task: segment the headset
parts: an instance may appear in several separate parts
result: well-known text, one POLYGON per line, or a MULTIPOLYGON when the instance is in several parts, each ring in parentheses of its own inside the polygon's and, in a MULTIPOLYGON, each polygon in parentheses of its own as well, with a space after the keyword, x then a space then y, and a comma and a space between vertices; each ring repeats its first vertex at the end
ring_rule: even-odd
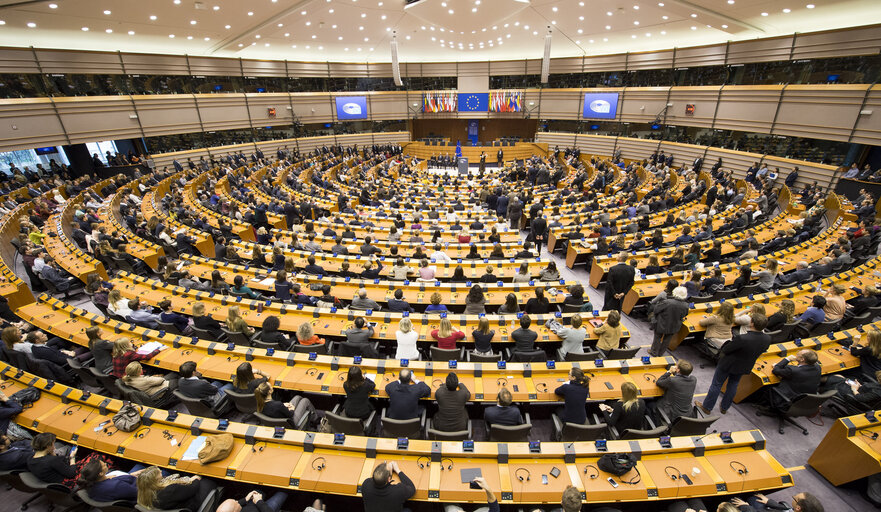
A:
POLYGON ((672 466, 666 466, 664 469, 665 472, 670 479, 674 481, 681 479, 682 475, 681 471, 676 468, 672 466))
POLYGON ((732 470, 736 471, 741 476, 745 475, 749 473, 748 468, 742 463, 738 461, 730 461, 729 464, 732 470))
POLYGON ((163 430, 162 433, 163 438, 164 438, 171 441, 172 440, 176 439, 175 438, 173 434, 167 430, 163 430))
POLYGON ((506 378, 497 378, 497 385, 501 387, 506 387, 508 382, 506 378))
POLYGON ((444 383, 445 382, 440 379, 434 379, 432 382, 432 386, 436 386, 439 387, 444 384, 444 383))
POLYGON ((75 404, 70 406, 69 406, 64 410, 62 414, 66 416, 70 416, 71 415, 75 412, 81 410, 82 406, 81 404, 75 404))
POLYGON ((182 355, 188 355, 192 354, 193 350, 191 349, 187 349, 183 351, 182 350, 182 355))
POLYGON ((238 356, 229 356, 225 359, 230 362, 240 361, 240 357, 238 356))
POLYGON ((343 382, 347 380, 347 376, 345 373, 341 373, 339 374, 338 375, 338 380, 343 382))
POLYGON ((320 472, 321 471, 326 467, 326 459, 323 457, 318 457, 312 461, 312 469, 320 472))
POLYGON ((420 469, 423 469, 430 466, 431 461, 430 457, 426 456, 422 455, 424 456, 419 456, 417 459, 417 464, 420 469), (428 461, 425 463, 420 462, 422 458, 426 458, 428 461))
POLYGON ((441 471, 445 470, 451 471, 453 468, 453 464, 454 466, 453 460, 450 458, 442 458, 441 461, 441 471), (449 461, 449 465, 445 467, 444 464, 443 466, 445 460, 449 461))
POLYGON ((257 452, 262 452, 267 445, 267 441, 260 441, 252 445, 252 453, 257 452), (262 442, 263 446, 260 446, 258 450, 257 445, 261 444, 262 442))
POLYGON ((588 469, 591 468, 595 471, 592 473, 589 476, 590 479, 595 479, 599 477, 600 473, 598 469, 595 465, 589 464, 584 467, 583 473, 588 475, 588 469))
POLYGON ((151 427, 144 427, 135 432, 134 436, 138 439, 143 439, 146 435, 148 433, 151 431, 151 427))
POLYGON ((877 440, 879 437, 879 433, 877 432, 870 432, 862 429, 858 431, 862 437, 868 438, 872 440, 873 441, 877 440))
POLYGON ((317 374, 318 370, 318 369, 314 367, 311 367, 306 370, 306 374, 310 376, 314 376, 317 374))
POLYGON ((545 383, 541 382, 536 384, 536 390, 543 393, 548 392, 548 385, 545 383))
POLYGON ((521 467, 516 469, 514 474, 518 478, 520 482, 522 482, 526 481, 526 482, 530 481, 531 475, 530 471, 526 468, 521 467), (524 481, 524 477, 519 474, 522 470, 523 471, 527 474, 524 481))
POLYGON ((111 431, 110 428, 112 427, 106 427, 102 430, 103 434, 104 432, 108 437, 113 435, 117 432, 120 430, 117 427, 116 430, 111 431))
POLYGON ((649 382, 653 382, 653 383, 657 381, 657 377, 655 375, 651 374, 645 374, 644 376, 645 380, 649 382))

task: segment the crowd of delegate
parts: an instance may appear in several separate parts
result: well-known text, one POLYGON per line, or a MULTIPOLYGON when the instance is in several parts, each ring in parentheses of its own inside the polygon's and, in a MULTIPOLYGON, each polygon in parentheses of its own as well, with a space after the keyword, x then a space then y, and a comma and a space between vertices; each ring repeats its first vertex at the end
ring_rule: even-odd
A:
MULTIPOLYGON (((548 229, 568 226, 559 222, 560 207, 599 221, 593 232, 585 233, 573 224, 567 238, 594 238, 600 253, 620 254, 619 263, 610 270, 604 309, 610 311, 595 346, 585 343, 586 329, 578 313, 557 331, 563 354, 621 348, 620 301, 633 284, 637 270, 626 261, 631 248, 617 245, 617 236, 648 216, 707 195, 706 210, 695 216, 668 219, 667 227, 702 221, 700 240, 684 228, 674 243, 684 247, 713 236, 712 217, 723 214, 744 233, 738 258, 745 260, 810 238, 822 229, 822 194, 815 184, 797 191, 807 212, 789 236, 760 245, 749 238, 757 217, 776 208, 777 177, 758 169, 747 178, 759 195, 744 209, 745 192, 719 162, 710 170, 710 184, 698 179, 700 164, 673 170, 672 157, 656 154, 643 161, 620 166, 627 178, 615 182, 615 165, 596 159, 591 162, 597 171, 593 183, 575 150, 562 150, 553 162, 537 157, 476 177, 433 176, 431 187, 400 179, 377 185, 367 170, 375 166, 379 177, 389 177, 392 166, 409 166, 399 147, 365 147, 363 157, 350 148, 328 147, 307 155, 280 151, 274 163, 257 153, 251 157, 252 170, 267 169, 263 182, 249 183, 232 171, 250 160, 242 155, 155 171, 121 202, 125 230, 110 230, 97 211, 127 180, 121 177, 99 191, 90 190, 94 178, 28 177, 28 196, 1 203, 6 213, 25 200, 35 205, 21 225, 19 252, 32 289, 68 291, 81 285, 47 254, 44 244, 46 221, 69 198, 88 191, 75 213, 71 238, 81 249, 103 261, 124 259, 136 270, 188 288, 261 297, 238 275, 231 286, 217 276, 205 281, 189 273, 183 254, 199 254, 187 229, 171 233, 159 218, 144 219, 139 205, 144 192, 176 173, 184 171, 160 202, 163 209, 185 227, 214 234, 219 261, 241 260, 275 273, 275 301, 379 311, 415 311, 396 290, 395 298, 379 304, 362 293, 338 298, 327 284, 320 290, 303 290, 298 283, 283 284, 298 273, 334 274, 311 261, 302 272, 293 265, 288 250, 322 251, 314 241, 315 225, 329 223, 340 248, 374 259, 375 267, 349 277, 434 281, 434 262, 451 261, 441 245, 425 244, 421 267, 381 264, 370 236, 358 240, 351 228, 372 228, 372 219, 387 217, 414 242, 436 230, 439 218, 484 237, 485 217, 493 217, 497 230, 519 225, 524 214, 530 241, 546 241, 548 229), (204 213, 189 208, 181 196, 184 185, 201 171, 216 168, 199 195, 203 207, 263 230, 265 251, 238 257, 231 228, 213 227, 204 213), (154 270, 125 251, 133 236, 172 246, 179 258, 162 257, 154 270), (290 244, 270 234, 267 211, 281 215, 308 241, 290 244), (641 165, 660 185, 639 200, 635 168, 641 165), (217 179, 228 177, 234 198, 248 207, 241 209, 214 191, 217 179), (298 167, 282 188, 275 180, 285 167, 309 160, 316 163, 298 167), (348 160, 348 170, 337 183, 321 171, 348 160), (349 222, 305 198, 334 200, 349 222), (443 215, 444 190, 467 190, 443 215), (677 171, 686 184, 677 198, 670 192, 670 175, 677 171), (258 187, 273 198, 268 204, 258 200, 247 187, 258 187), (620 218, 611 219, 602 211, 613 206, 623 207, 620 218), (413 213, 411 219, 386 213, 400 208, 413 213), (354 189, 362 190, 355 208, 347 194, 354 189), (575 175, 559 189, 567 165, 575 175), (307 169, 313 172, 310 180, 297 179, 307 169), (65 194, 46 195, 59 186, 65 194), (612 195, 600 192, 613 183, 612 195)), ((305 414, 309 428, 318 429, 322 413, 289 392, 272 387, 273 378, 242 362, 231 383, 203 380, 193 360, 166 374, 144 364, 158 353, 139 354, 129 338, 103 339, 98 328, 88 330, 89 347, 78 347, 22 321, 0 300, 4 349, 24 353, 56 381, 81 385, 69 368, 73 358, 174 407, 172 391, 210 401, 221 418, 233 412, 224 390, 253 393, 262 413, 300 424, 305 414)), ((582 424, 595 412, 612 428, 643 428, 645 415, 687 416, 712 410, 727 379, 720 412, 729 410, 739 377, 749 371, 771 342, 765 331, 794 318, 784 300, 780 311, 767 318, 759 306, 738 317, 724 306, 708 320, 704 343, 718 355, 717 369, 705 400, 694 404, 693 364, 682 358, 656 381, 666 394, 656 400, 642 399, 633 384, 622 384, 620 399, 601 404, 589 399, 587 375, 576 367, 555 391, 562 403, 559 413, 563 421, 582 424)), ((0 470, 27 468, 43 480, 84 487, 95 500, 129 499, 151 508, 196 507, 216 483, 198 476, 172 475, 155 467, 127 466, 126 460, 59 446, 52 434, 33 434, 13 420, 21 407, 0 393, 0 470)), ((223 324, 205 313, 205 305, 196 301, 189 316, 173 311, 168 300, 155 308, 122 297, 111 282, 91 276, 85 287, 96 309, 148 328, 171 322, 184 334, 197 327, 221 339, 223 327, 286 350, 298 345, 351 344, 367 357, 428 358, 407 317, 399 321, 393 346, 380 351, 369 343, 373 328, 356 312, 354 326, 337 340, 322 339, 305 323, 292 333, 279 331, 279 317, 267 316, 259 333, 246 324, 232 305, 223 324)), ((650 354, 664 355, 669 337, 681 327, 691 296, 715 290, 723 277, 713 273, 680 285, 675 280, 649 305, 655 337, 650 354)), ((831 379, 821 385, 837 387, 851 406, 871 409, 881 405, 881 390, 874 371, 881 370, 881 333, 873 331, 851 349, 861 360, 857 385, 831 379)), ((780 401, 821 387, 816 353, 805 349, 778 362, 773 372, 783 379, 765 399, 765 407, 784 407, 780 401)), ((379 466, 362 487, 365 511, 399 511, 414 492, 413 485, 393 461, 379 466)), ((861 207, 875 201, 866 194, 855 204, 861 225, 828 247, 829 259, 850 264, 877 249, 875 215, 861 207)), ((443 431, 463 430, 471 392, 451 371, 434 395, 433 427, 443 431)), ((520 314, 509 342, 514 352, 540 349, 530 315, 556 311, 538 287, 534 297, 521 304, 512 293, 496 314, 520 314)), ((879 291, 867 286, 858 298, 845 302, 835 285, 814 298, 813 306, 800 317, 808 323, 861 312, 879 303, 879 291)), ((386 388, 389 418, 416 418, 432 390, 404 370, 386 388)), ((343 410, 348 417, 367 418, 378 404, 370 395, 377 385, 353 365, 344 384, 343 410)), ((447 317, 430 334, 440 348, 451 348, 470 335, 476 354, 492 354, 494 331, 485 317, 470 334, 456 329, 447 317)), ((277 511, 283 506, 286 494, 265 489, 223 502, 218 510, 277 511)), ((503 387, 481 418, 488 424, 522 425, 522 408, 503 387)), ((770 289, 823 273, 801 263, 793 273, 753 277, 770 289)), ((761 495, 718 504, 720 511, 784 509, 761 495)), ((469 289, 465 313, 490 315, 479 283, 469 289)), ((568 288, 564 304, 594 310, 580 284, 568 288)), ((804 492, 793 497, 792 510, 815 512, 823 509, 815 497, 804 492)), ((581 511, 581 497, 570 487, 560 499, 564 512, 581 511)), ((669 511, 708 510, 700 500, 670 504, 669 511)), ((540 247, 527 242, 514 258, 540 256, 540 247)), ((560 279, 551 259, 538 281, 560 279)), ((490 511, 499 509, 492 489, 481 479, 490 511)), ((680 263, 692 266, 711 260, 700 251, 680 263)), ((433 298, 425 313, 444 313, 446 306, 433 298)), ((794 185, 797 169, 784 182, 794 185)), ((318 501, 310 509, 323 510, 318 501)))

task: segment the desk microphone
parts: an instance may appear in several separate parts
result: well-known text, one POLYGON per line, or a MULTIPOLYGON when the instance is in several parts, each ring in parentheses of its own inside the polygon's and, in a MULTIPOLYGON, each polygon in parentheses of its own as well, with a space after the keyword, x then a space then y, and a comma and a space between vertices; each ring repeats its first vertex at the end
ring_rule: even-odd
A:
POLYGON ((702 440, 704 438, 717 433, 718 431, 717 429, 713 429, 712 431, 699 437, 694 440, 695 443, 702 440))

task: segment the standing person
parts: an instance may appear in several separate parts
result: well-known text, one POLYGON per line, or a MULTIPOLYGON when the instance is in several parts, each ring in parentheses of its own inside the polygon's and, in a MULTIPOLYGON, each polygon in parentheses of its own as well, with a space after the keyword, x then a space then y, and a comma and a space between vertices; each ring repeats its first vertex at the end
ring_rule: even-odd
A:
POLYGON ((624 253, 620 253, 617 258, 618 263, 610 268, 606 282, 603 310, 621 310, 623 299, 633 286, 634 282, 634 272, 632 267, 626 263, 627 255, 624 253))
POLYGON ((752 314, 748 333, 734 336, 731 341, 725 344, 721 350, 722 356, 718 363, 709 389, 703 403, 696 401, 695 403, 701 411, 708 415, 715 406, 723 384, 727 381, 727 386, 720 405, 720 411, 723 415, 728 411, 736 394, 738 385, 742 376, 750 373, 756 361, 768 348, 770 344, 770 336, 762 332, 767 324, 767 319, 764 315, 752 314))
POLYGON ((662 376, 657 378, 656 385, 664 390, 664 394, 656 403, 656 409, 663 412, 672 422, 681 416, 692 417, 693 410, 692 402, 696 385, 696 377, 692 376, 693 366, 688 360, 680 359, 677 364, 672 366, 662 376))
POLYGON ((737 510, 744 512, 765 512, 776 510, 798 512, 824 512, 824 508, 821 502, 814 495, 805 492, 797 494, 792 497, 791 505, 785 502, 771 500, 762 494, 757 494, 748 498, 746 502, 738 498, 731 499, 731 503, 737 506, 737 510))
POLYGON ((659 303, 654 310, 653 324, 655 333, 652 344, 648 352, 650 356, 657 357, 663 356, 672 338, 680 329, 684 320, 688 313, 689 307, 685 301, 687 296, 687 290, 680 286, 673 289, 672 296, 659 303))
POLYGON ((465 405, 471 397, 471 393, 464 384, 459 382, 457 375, 452 372, 447 375, 444 386, 439 387, 435 393, 435 399, 438 405, 438 411, 431 420, 433 429, 445 432, 454 432, 468 430, 468 415, 465 405))
POLYGON ((400 469, 395 461, 387 461, 379 464, 374 470, 372 477, 367 478, 362 484, 362 495, 364 506, 364 512, 405 512, 404 503, 415 494, 415 487, 413 483, 400 469), (392 478, 396 473, 400 482, 392 485, 392 478))

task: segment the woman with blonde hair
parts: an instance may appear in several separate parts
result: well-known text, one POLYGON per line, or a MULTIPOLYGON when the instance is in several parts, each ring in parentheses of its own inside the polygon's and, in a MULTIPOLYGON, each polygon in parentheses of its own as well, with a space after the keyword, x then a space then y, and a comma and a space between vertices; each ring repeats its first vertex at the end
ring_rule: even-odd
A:
POLYGON ((845 291, 845 287, 837 283, 832 285, 825 295, 826 300, 826 304, 823 309, 825 315, 826 321, 834 321, 841 320, 844 316, 847 305, 845 300, 842 295, 845 291))
POLYGON ((762 291, 766 292, 771 290, 775 281, 775 280, 779 273, 779 262, 774 258, 770 258, 763 263, 764 269, 758 272, 754 275, 757 279, 757 284, 762 291))
POLYGON ((228 310, 228 315, 226 321, 226 327, 228 331, 241 333, 249 337, 254 334, 254 329, 251 328, 242 317, 240 313, 240 308, 237 306, 230 306, 228 310))
POLYGON ((164 477, 161 470, 156 466, 152 466, 143 470, 137 477, 137 487, 138 491, 137 501, 139 505, 149 509, 162 510, 184 508, 197 511, 207 496, 217 486, 212 480, 204 480, 197 475, 182 478, 178 477, 164 477))
MULTIPOLYGON (((616 310, 610 310, 606 322, 594 329, 594 333, 598 335, 599 337, 596 347, 604 352, 619 348, 622 334, 622 329, 620 323, 620 312, 616 310)), ((575 318, 578 317, 578 325, 582 324, 580 315, 574 315, 571 320, 573 327, 575 327, 575 318)))
POLYGON ((296 268, 294 260, 292 256, 287 256, 284 261, 284 269, 287 273, 292 274, 296 274, 296 268))
POLYGON ((107 305, 108 312, 116 316, 124 318, 130 315, 132 311, 128 306, 128 299, 122 297, 120 290, 115 288, 109 292, 108 297, 108 307, 107 305))
MULTIPOLYGON (((125 375, 122 380, 125 385, 143 392, 150 396, 153 400, 161 400, 172 388, 170 385, 172 381, 159 376, 148 376, 144 375, 142 366, 138 361, 133 361, 126 366, 125 375)), ((172 382, 177 383, 177 378, 172 382)))
POLYGON ((765 330, 769 332, 781 329, 784 324, 791 323, 794 321, 794 302, 789 299, 783 299, 778 305, 779 309, 775 313, 768 317, 768 321, 765 330))
POLYGON ((752 321, 752 314, 759 314, 767 317, 765 308, 763 304, 753 304, 735 315, 734 322, 735 326, 739 326, 739 334, 745 334, 748 330, 748 328, 752 321))
POLYGON ((474 349, 474 353, 482 355, 487 355, 492 353, 491 341, 494 337, 495 331, 490 329, 489 322, 485 316, 480 317, 477 329, 472 332, 472 336, 475 344, 474 349))
POLYGON ((417 348, 418 332, 413 330, 411 320, 405 317, 400 320, 398 329, 396 335, 397 346, 396 347, 395 358, 399 360, 402 359, 417 360, 421 357, 417 348))
POLYGON ((457 341, 465 338, 465 334, 464 332, 453 329, 452 324, 448 318, 442 318, 439 325, 439 328, 431 331, 431 337, 437 341, 438 341, 438 348, 443 349, 455 349, 457 341))
POLYGON ((642 429, 646 408, 644 400, 638 397, 638 390, 635 384, 631 382, 625 382, 621 384, 621 392, 622 398, 611 405, 603 404, 599 406, 604 415, 606 424, 610 427, 615 427, 620 434, 625 430, 642 429))
POLYGON ((875 373, 881 370, 881 332, 877 329, 867 330, 861 337, 860 344, 851 345, 850 350, 852 355, 860 358, 860 373, 870 381, 874 379, 875 373))
POLYGON ((148 354, 141 354, 137 352, 131 340, 125 336, 117 339, 113 342, 111 375, 120 378, 125 377, 127 368, 130 363, 134 361, 150 360, 167 347, 163 346, 148 354))
POLYGON ((712 353, 717 354, 721 347, 732 338, 732 329, 734 325, 734 311, 732 302, 726 302, 721 303, 716 313, 705 317, 699 320, 699 325, 706 328, 705 341, 712 353))

